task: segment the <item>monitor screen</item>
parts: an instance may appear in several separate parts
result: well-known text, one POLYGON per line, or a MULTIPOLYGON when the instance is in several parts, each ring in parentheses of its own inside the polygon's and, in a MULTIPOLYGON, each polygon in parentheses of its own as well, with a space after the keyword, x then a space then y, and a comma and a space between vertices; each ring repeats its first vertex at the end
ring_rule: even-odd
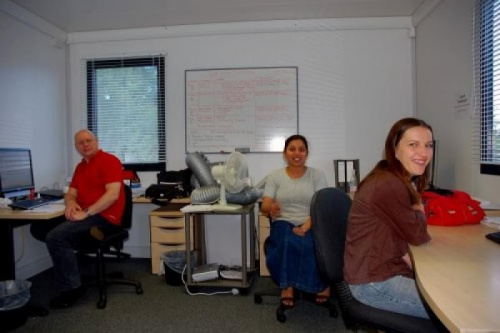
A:
POLYGON ((31 153, 29 149, 17 148, 0 148, 0 191, 7 197, 20 196, 29 194, 30 190, 34 188, 33 170, 32 169, 31 153))

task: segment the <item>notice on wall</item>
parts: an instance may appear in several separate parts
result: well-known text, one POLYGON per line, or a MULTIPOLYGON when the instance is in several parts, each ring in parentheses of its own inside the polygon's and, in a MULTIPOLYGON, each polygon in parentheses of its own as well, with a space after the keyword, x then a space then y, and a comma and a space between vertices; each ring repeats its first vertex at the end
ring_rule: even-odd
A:
POLYGON ((199 152, 210 153, 231 152, 237 150, 245 152, 282 152, 284 145, 284 141, 288 136, 298 133, 298 67, 274 67, 272 68, 244 68, 189 70, 185 70, 185 88, 186 152, 199 152))

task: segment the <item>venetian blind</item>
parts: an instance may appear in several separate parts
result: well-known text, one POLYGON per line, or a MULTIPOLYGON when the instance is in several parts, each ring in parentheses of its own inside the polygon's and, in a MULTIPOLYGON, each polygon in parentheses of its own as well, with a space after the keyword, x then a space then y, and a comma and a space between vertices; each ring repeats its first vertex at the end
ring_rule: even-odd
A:
POLYGON ((476 0, 474 15, 474 41, 473 45, 474 49, 475 91, 475 104, 476 128, 474 132, 479 132, 479 139, 478 150, 482 173, 492 173, 496 174, 495 169, 500 169, 500 48, 500 0, 476 0))
POLYGON ((82 111, 86 113, 85 118, 87 127, 97 135, 102 149, 119 157, 123 164, 140 171, 151 170, 165 170, 166 151, 165 114, 165 56, 161 55, 156 56, 107 59, 87 59, 82 62, 82 70, 85 81, 82 111))

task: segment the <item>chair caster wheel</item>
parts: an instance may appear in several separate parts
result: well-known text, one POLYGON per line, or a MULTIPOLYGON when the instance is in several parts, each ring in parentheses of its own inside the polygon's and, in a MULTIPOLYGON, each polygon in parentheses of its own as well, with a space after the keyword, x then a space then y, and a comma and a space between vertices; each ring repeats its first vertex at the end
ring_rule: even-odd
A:
POLYGON ((279 308, 276 313, 277 320, 282 323, 285 323, 287 318, 285 314, 284 315, 284 310, 280 308, 279 308))
POLYGON ((138 287, 140 288, 136 288, 136 294, 140 295, 143 294, 143 290, 142 287, 138 287))
POLYGON ((263 300, 262 301, 262 297, 258 295, 254 295, 254 303, 259 304, 261 304, 263 300))
POLYGON ((107 301, 105 300, 99 300, 97 304, 97 308, 100 309, 104 309, 106 307, 107 301))

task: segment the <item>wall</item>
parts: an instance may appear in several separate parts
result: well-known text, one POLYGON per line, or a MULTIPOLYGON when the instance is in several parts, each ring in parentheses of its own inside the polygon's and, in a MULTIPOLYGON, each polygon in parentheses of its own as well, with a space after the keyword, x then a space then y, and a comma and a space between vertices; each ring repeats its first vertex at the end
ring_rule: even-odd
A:
MULTIPOLYGON (((71 132, 82 126, 84 119, 80 110, 83 100, 81 94, 83 79, 81 75, 81 61, 85 58, 142 55, 154 52, 167 54, 166 68, 167 112, 167 169, 172 170, 185 168, 184 134, 184 70, 191 69, 241 67, 299 66, 299 129, 310 141, 310 152, 309 165, 321 168, 326 174, 330 185, 334 185, 333 159, 360 158, 362 174, 366 174, 380 158, 384 139, 390 125, 399 118, 413 114, 413 41, 408 34, 410 18, 389 19, 368 19, 254 22, 173 27, 166 29, 146 29, 69 34, 70 50, 71 110, 71 132)), ((247 154, 250 175, 256 183, 272 170, 285 165, 280 153, 256 154, 247 154)), ((212 161, 221 161, 228 157, 216 154, 207 156, 212 161)), ((73 163, 78 160, 74 154, 73 163)), ((148 184, 143 180, 143 187, 148 184)))
POLYGON ((500 177, 480 174, 478 164, 475 160, 473 145, 474 123, 471 118, 474 111, 472 92, 473 87, 472 30, 472 24, 474 0, 455 1, 445 0, 416 28, 416 67, 417 89, 417 114, 433 126, 436 138, 439 140, 437 186, 444 188, 453 188, 467 191, 473 195, 488 201, 499 202, 500 177), (458 94, 466 93, 471 103, 471 107, 465 111, 457 111, 455 107, 458 94))
MULTIPOLYGON (((66 129, 66 53, 64 46, 56 45, 55 39, 34 24, 30 25, 12 17, 0 7, 0 147, 26 147, 32 149, 32 156, 36 189, 39 190, 44 187, 52 188, 56 182, 60 185, 67 173, 66 142, 67 138, 66 129)), ((18 278, 25 278, 37 273, 51 265, 45 245, 33 239, 29 232, 29 226, 15 229, 16 273, 18 278)))

